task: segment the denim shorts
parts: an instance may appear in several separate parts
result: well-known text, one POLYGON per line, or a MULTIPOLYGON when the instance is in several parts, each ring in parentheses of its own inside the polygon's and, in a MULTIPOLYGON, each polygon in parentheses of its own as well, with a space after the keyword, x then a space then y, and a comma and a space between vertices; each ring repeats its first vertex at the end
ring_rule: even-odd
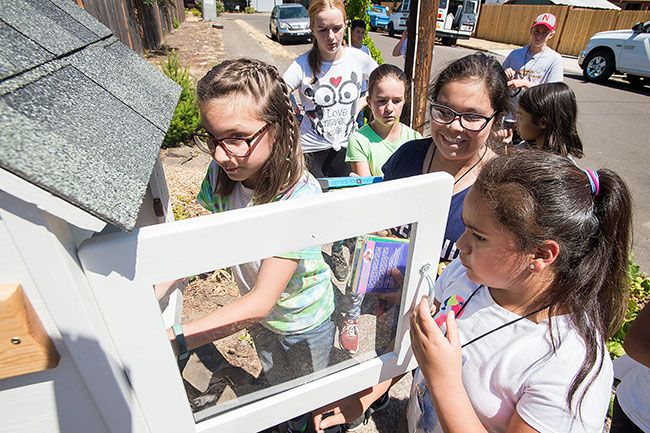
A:
POLYGON ((285 335, 275 333, 258 324, 254 325, 250 329, 266 380, 274 384, 281 383, 325 368, 330 365, 330 355, 334 344, 335 326, 332 320, 329 316, 324 322, 312 330, 298 334, 285 335))

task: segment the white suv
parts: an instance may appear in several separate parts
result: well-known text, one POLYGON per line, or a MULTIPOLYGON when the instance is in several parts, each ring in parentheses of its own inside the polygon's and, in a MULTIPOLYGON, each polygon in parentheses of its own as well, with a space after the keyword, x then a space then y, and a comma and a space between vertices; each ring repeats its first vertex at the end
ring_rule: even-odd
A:
POLYGON ((585 80, 593 82, 604 82, 616 71, 626 74, 628 80, 631 84, 641 86, 645 84, 650 84, 650 21, 644 23, 640 22, 636 24, 629 30, 620 30, 600 32, 592 36, 587 46, 579 55, 578 62, 582 69, 585 80))

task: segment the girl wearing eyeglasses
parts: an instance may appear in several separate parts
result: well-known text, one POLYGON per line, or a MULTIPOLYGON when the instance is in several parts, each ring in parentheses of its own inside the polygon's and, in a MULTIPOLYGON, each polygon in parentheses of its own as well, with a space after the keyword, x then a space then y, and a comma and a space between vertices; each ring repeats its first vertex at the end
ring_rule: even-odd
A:
MULTIPOLYGON (((214 68, 198 83, 197 93, 204 133, 194 135, 194 143, 213 157, 198 197, 199 203, 213 213, 284 200, 290 200, 322 193, 319 184, 306 169, 300 143, 299 130, 289 99, 290 90, 275 67, 254 59, 238 59, 224 62, 214 68)), ((170 330, 169 335, 176 352, 182 357, 188 350, 213 342, 247 327, 253 336, 266 381, 277 383, 327 367, 334 340, 334 325, 331 319, 334 308, 334 297, 329 268, 323 258, 320 246, 289 252, 257 261, 231 267, 242 296, 202 318, 183 324, 181 335, 170 330)))
MULTIPOLYGON (((492 132, 501 129, 501 120, 511 107, 506 75, 495 58, 482 54, 473 54, 450 63, 437 77, 429 89, 430 117, 430 137, 404 143, 383 166, 384 180, 396 179, 445 170, 455 178, 452 200, 440 256, 442 261, 452 261, 460 253, 455 243, 465 229, 461 216, 464 198, 484 164, 495 156, 490 144, 492 132)), ((408 228, 400 228, 401 235, 408 236, 408 228)))

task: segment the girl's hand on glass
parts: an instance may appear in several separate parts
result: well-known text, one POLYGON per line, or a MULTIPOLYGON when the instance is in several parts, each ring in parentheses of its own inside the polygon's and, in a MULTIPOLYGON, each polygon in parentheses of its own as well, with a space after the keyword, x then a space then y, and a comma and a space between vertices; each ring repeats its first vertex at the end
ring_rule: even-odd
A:
POLYGON ((432 393, 436 391, 447 392, 460 384, 462 387, 461 368, 461 347, 459 333, 453 310, 448 313, 446 319, 446 326, 447 332, 446 337, 436 324, 432 316, 436 307, 430 308, 428 296, 424 296, 412 312, 410 322, 411 347, 421 369, 426 378, 432 393))

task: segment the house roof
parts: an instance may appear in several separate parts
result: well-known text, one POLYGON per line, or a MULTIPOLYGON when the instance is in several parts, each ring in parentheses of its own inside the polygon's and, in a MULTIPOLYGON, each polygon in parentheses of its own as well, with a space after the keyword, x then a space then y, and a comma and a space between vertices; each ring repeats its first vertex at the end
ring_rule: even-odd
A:
MULTIPOLYGON (((606 0, 548 0, 549 4, 571 6, 585 8, 605 9, 620 10, 620 7, 606 0)), ((514 3, 514 0, 506 0, 505 3, 514 3)), ((486 1, 486 3, 492 3, 492 1, 486 1)), ((504 2, 499 1, 500 4, 504 2)))
POLYGON ((126 230, 133 229, 163 139, 180 94, 178 86, 116 39, 109 29, 72 3, 65 0, 13 0, 0 7, 0 140, 0 167, 55 195, 102 220, 126 230))
POLYGON ((552 4, 560 5, 564 5, 578 7, 586 8, 605 9, 620 10, 621 8, 610 2, 606 0, 550 0, 552 4))

